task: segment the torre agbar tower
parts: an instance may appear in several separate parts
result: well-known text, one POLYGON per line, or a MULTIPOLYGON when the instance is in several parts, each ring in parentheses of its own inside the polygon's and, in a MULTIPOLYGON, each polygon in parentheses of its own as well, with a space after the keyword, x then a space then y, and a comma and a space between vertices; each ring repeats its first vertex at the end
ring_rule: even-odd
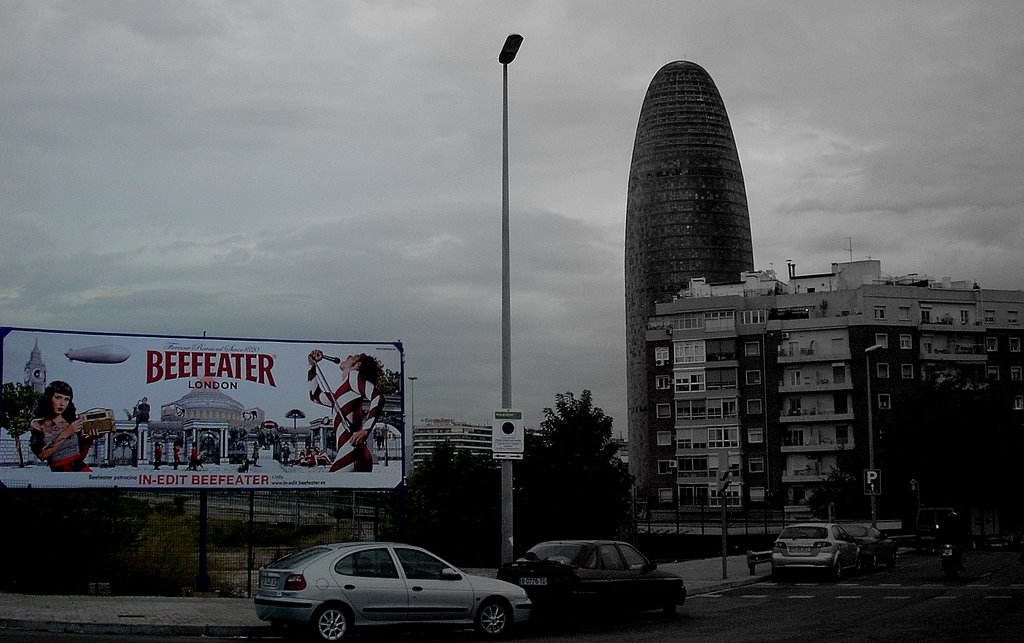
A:
POLYGON ((741 272, 753 269, 750 223, 742 173, 733 134, 723 100, 711 76, 699 65, 686 61, 673 61, 660 69, 651 82, 641 108, 630 169, 626 212, 625 273, 629 466, 641 498, 652 495, 656 466, 655 441, 648 426, 650 378, 645 343, 647 321, 657 302, 669 301, 695 277, 705 277, 708 283, 738 281, 741 272))

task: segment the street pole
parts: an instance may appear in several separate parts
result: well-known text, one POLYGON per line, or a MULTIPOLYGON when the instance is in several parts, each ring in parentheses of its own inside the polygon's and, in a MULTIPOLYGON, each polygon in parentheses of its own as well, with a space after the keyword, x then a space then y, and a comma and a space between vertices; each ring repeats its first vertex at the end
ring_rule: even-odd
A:
POLYGON ((406 447, 405 466, 406 476, 410 475, 412 468, 413 446, 413 436, 415 421, 414 403, 415 397, 414 386, 418 376, 407 376, 410 383, 410 419, 406 421, 406 447))
MULTIPOLYGON (((503 69, 502 158, 502 409, 512 409, 511 362, 510 263, 509 218, 508 137, 508 66, 515 58, 523 39, 519 34, 510 34, 505 42, 498 59, 503 69)), ((502 525, 501 561, 504 563, 513 561, 513 460, 502 460, 502 485, 501 489, 502 525)))
MULTIPOLYGON (((875 470, 875 454, 873 421, 873 410, 874 406, 871 389, 871 375, 869 353, 882 347, 876 344, 865 349, 866 380, 867 382, 867 418, 868 440, 868 469, 875 470)), ((876 494, 872 493, 869 497, 870 501, 871 523, 871 527, 877 527, 877 505, 876 494)))
POLYGON ((719 487, 719 497, 721 509, 721 556, 722 578, 723 580, 727 579, 727 544, 728 524, 726 500, 726 496, 725 492, 730 483, 729 477, 733 471, 727 469, 721 476, 719 487))

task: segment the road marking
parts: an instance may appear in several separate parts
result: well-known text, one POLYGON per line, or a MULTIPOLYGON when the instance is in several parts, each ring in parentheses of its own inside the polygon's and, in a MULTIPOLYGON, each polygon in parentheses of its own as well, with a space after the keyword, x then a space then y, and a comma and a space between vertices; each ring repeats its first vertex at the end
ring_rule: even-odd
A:
POLYGON ((882 598, 885 600, 906 600, 910 598, 910 596, 908 595, 889 595, 891 596, 886 596, 882 598))
POLYGON ((987 595, 983 597, 986 599, 1012 599, 1013 597, 1009 595, 987 595))
POLYGON ((955 596, 937 596, 933 598, 936 600, 952 600, 958 598, 955 596))
POLYGON ((742 595, 742 598, 767 598, 770 596, 766 594, 748 594, 746 595, 742 595))
POLYGON ((791 595, 786 597, 789 599, 812 599, 816 597, 813 595, 791 595))
POLYGON ((904 584, 900 583, 880 583, 879 586, 882 587, 900 587, 904 584))
POLYGON ((863 597, 859 595, 837 595, 835 598, 839 600, 847 600, 860 599, 863 597))

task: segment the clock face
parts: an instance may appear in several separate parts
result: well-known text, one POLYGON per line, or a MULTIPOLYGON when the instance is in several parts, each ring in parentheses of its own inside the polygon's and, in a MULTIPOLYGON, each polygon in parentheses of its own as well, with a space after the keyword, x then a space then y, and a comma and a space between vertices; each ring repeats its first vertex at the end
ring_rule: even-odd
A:
POLYGON ((37 382, 41 382, 45 380, 45 370, 38 368, 34 368, 31 373, 31 379, 37 382))

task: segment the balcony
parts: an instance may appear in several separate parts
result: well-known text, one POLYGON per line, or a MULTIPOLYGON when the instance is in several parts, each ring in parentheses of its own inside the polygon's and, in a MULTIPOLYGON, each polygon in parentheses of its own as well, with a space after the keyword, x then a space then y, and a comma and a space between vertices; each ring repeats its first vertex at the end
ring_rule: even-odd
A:
POLYGON ((801 483, 822 482, 827 480, 828 476, 828 472, 822 472, 822 467, 810 465, 804 469, 790 471, 784 471, 782 474, 782 483, 801 483))
POLYGON ((955 345, 951 347, 926 347, 922 346, 919 357, 921 360, 979 363, 985 363, 987 360, 986 352, 984 346, 976 345, 955 345))
POLYGON ((855 448, 855 444, 851 439, 844 442, 837 442, 835 439, 826 437, 814 438, 796 443, 791 443, 788 439, 784 439, 781 448, 781 453, 814 452, 833 452, 838 451, 851 450, 855 448))
POLYGON ((837 422, 852 421, 854 417, 853 411, 837 412, 825 409, 821 410, 813 409, 803 409, 799 411, 793 411, 785 412, 780 415, 780 422, 784 424, 791 424, 815 422, 837 422))
POLYGON ((798 349, 792 349, 781 345, 778 350, 778 363, 782 364, 789 363, 801 363, 833 361, 847 361, 851 359, 851 355, 849 349, 830 350, 820 349, 814 346, 802 347, 798 349))
POLYGON ((782 394, 789 393, 805 393, 822 392, 842 390, 852 390, 853 386, 852 382, 848 380, 838 382, 823 378, 812 382, 806 377, 802 384, 796 384, 788 383, 784 381, 779 383, 778 392, 782 394))

